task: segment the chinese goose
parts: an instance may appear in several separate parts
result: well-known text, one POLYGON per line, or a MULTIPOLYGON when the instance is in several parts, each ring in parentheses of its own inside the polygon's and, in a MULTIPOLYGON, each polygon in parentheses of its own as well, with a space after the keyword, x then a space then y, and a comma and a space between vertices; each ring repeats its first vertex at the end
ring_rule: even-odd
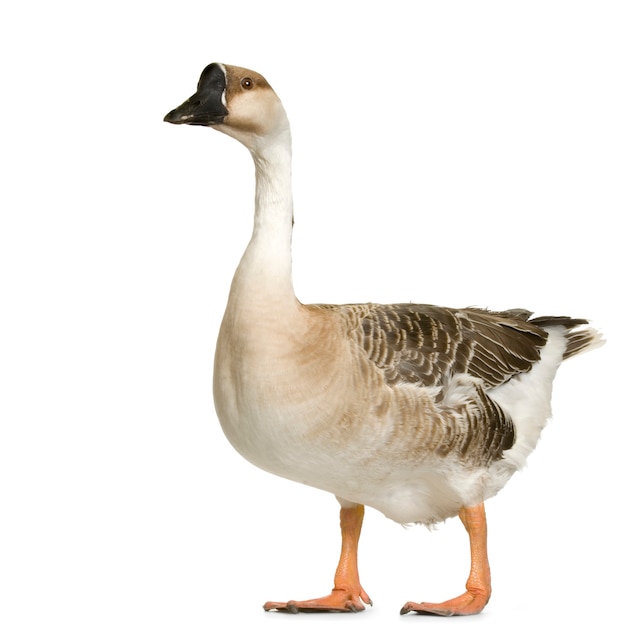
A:
POLYGON ((214 401, 221 425, 229 441, 245 458, 266 471, 331 492, 340 501, 341 554, 330 595, 306 601, 266 602, 265 611, 361 611, 370 600, 360 581, 357 566, 357 547, 366 504, 399 523, 433 524, 458 514, 469 535, 471 564, 465 593, 440 604, 407 602, 400 611, 449 615, 480 613, 491 594, 483 501, 495 495, 531 453, 549 416, 552 382, 561 361, 604 342, 585 320, 566 317, 535 317, 521 308, 502 312, 411 304, 303 305, 293 294, 291 256, 292 212, 290 125, 280 100, 261 74, 238 67, 214 63, 202 70, 196 93, 164 118, 169 123, 210 126, 238 140, 251 152, 256 172, 254 231, 235 274, 217 342, 214 371, 214 401))

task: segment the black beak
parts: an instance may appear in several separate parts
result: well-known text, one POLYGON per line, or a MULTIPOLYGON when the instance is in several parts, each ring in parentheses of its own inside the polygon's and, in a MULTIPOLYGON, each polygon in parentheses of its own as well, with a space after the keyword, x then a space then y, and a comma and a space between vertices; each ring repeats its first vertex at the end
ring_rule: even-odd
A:
POLYGON ((207 66, 202 72, 196 93, 178 107, 170 112, 165 116, 164 121, 175 124, 185 124, 210 126, 222 123, 229 112, 224 105, 223 98, 226 87, 226 79, 224 71, 219 64, 214 63, 207 66))

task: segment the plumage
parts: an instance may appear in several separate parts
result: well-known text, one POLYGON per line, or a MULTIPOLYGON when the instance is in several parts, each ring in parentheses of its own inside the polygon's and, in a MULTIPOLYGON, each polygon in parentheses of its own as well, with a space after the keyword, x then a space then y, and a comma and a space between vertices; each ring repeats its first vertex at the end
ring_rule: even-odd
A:
POLYGON ((473 564, 465 594, 440 604, 408 603, 401 610, 445 614, 466 614, 481 611, 490 595, 483 501, 498 492, 534 448, 550 413, 552 382, 561 361, 603 343, 601 337, 585 320, 566 317, 534 317, 524 309, 495 312, 474 308, 457 309, 421 304, 304 305, 294 296, 291 272, 291 231, 293 225, 290 128, 282 104, 265 79, 254 71, 213 63, 203 70, 196 93, 164 118, 170 123, 212 126, 240 141, 251 152, 256 172, 255 217, 253 235, 234 276, 216 348, 213 397, 222 428, 233 446, 247 459, 267 471, 335 493, 341 505, 342 551, 332 594, 324 598, 306 601, 266 603, 265 610, 361 610, 369 598, 359 583, 356 556, 364 505, 376 508, 398 523, 435 523, 458 514, 469 532, 473 564))

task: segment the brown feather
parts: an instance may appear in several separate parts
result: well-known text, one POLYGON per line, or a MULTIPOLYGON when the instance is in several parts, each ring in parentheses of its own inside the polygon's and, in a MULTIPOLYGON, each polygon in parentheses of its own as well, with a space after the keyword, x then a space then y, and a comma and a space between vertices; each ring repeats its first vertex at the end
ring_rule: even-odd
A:
POLYGON ((412 383, 427 386, 443 385, 454 375, 466 373, 481 379, 487 388, 502 384, 517 374, 528 371, 539 358, 540 349, 546 342, 547 332, 525 319, 530 315, 527 311, 494 312, 478 309, 458 309, 412 304, 370 305, 361 321, 362 345, 371 360, 383 370, 388 384, 412 383))

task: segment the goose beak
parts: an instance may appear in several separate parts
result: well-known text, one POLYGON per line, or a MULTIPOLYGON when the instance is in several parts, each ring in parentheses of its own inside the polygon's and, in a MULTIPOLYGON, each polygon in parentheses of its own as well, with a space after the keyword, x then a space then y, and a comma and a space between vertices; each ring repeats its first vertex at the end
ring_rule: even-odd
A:
POLYGON ((222 123, 228 112, 220 100, 216 103, 209 101, 203 99, 199 93, 196 93, 178 107, 171 111, 164 117, 164 121, 174 124, 182 124, 210 126, 222 123))
POLYGON ((224 104, 224 94, 226 86, 226 79, 224 71, 219 64, 213 63, 206 67, 200 78, 196 93, 176 108, 171 111, 165 116, 164 121, 174 124, 185 124, 211 126, 223 123, 228 111, 224 104))

